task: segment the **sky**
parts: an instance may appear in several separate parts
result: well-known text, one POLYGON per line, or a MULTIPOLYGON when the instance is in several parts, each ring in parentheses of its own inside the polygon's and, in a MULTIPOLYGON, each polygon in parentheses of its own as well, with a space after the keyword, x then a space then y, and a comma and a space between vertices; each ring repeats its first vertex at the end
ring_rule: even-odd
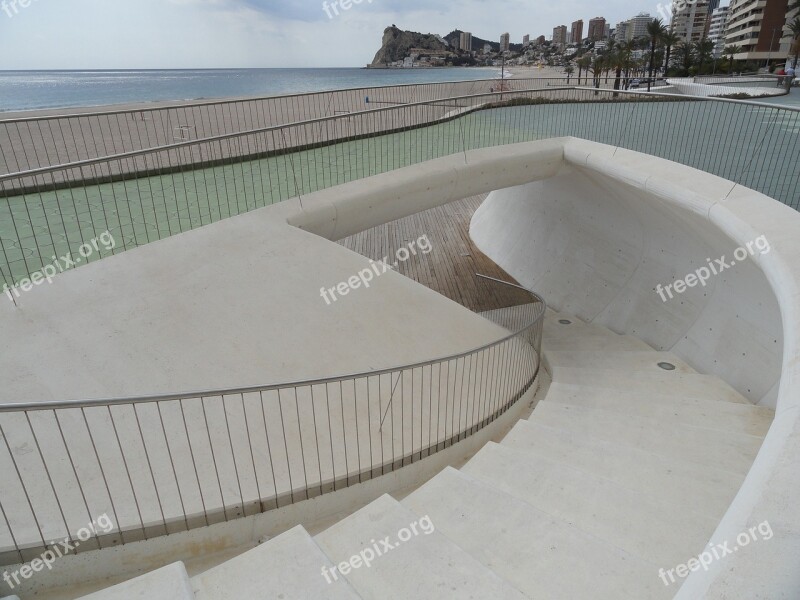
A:
POLYGON ((552 27, 583 18, 585 36, 590 18, 603 16, 613 25, 642 11, 657 16, 662 5, 653 0, 607 0, 601 7, 592 0, 459 0, 363 0, 358 4, 332 7, 333 0, 327 0, 328 11, 323 8, 323 0, 0 0, 0 70, 35 69, 121 69, 306 67, 360 67, 371 61, 381 45, 383 30, 394 23, 401 29, 445 35, 454 29, 470 31, 477 37, 499 41, 501 33, 510 32, 512 42, 521 43, 523 35, 552 37, 552 27))

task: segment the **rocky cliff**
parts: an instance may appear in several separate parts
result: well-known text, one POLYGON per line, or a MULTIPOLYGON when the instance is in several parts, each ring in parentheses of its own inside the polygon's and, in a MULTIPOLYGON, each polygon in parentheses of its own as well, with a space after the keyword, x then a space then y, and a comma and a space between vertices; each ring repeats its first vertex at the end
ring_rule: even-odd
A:
POLYGON ((446 51, 448 47, 433 34, 422 34, 415 32, 401 30, 394 25, 385 29, 381 47, 372 61, 371 66, 384 66, 389 63, 403 59, 408 56, 410 48, 417 48, 435 51, 446 51))

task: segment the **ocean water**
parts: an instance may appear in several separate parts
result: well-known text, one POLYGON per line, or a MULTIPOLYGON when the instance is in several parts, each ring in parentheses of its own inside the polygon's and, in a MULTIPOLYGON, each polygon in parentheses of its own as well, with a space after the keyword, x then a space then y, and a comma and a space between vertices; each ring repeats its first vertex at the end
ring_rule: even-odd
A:
POLYGON ((38 71, 0 71, 0 111, 10 111, 110 105, 134 102, 148 102, 172 100, 191 100, 259 95, 274 95, 372 86, 471 80, 496 78, 500 70, 492 68, 463 68, 410 69, 373 69, 351 68, 313 69, 230 69, 196 70, 38 71))

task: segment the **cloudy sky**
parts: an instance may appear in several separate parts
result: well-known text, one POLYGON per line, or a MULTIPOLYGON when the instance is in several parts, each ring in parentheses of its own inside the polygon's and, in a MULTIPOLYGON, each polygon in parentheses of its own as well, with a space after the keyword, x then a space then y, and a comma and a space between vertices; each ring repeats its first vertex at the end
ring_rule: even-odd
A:
POLYGON ((363 0, 336 15, 332 8, 327 15, 322 0, 27 0, 30 6, 22 7, 19 0, 0 0, 0 69, 36 69, 316 67, 361 66, 371 61, 380 44, 383 30, 392 23, 403 29, 444 35, 456 28, 473 32, 474 36, 496 40, 507 30, 513 42, 520 42, 524 34, 552 36, 552 27, 582 18, 587 28, 589 18, 602 15, 613 24, 644 10, 657 16, 660 4, 650 0, 607 0, 600 9, 597 2, 586 0, 459 0, 363 0))

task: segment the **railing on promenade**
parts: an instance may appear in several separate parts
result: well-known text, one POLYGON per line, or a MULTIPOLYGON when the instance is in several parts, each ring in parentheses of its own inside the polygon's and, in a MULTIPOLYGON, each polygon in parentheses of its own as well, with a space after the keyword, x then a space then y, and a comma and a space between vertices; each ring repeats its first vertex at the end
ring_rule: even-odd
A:
MULTIPOLYGON (((169 144, 261 129, 268 127, 368 110, 374 108, 476 94, 487 93, 501 86, 499 78, 493 79, 357 88, 277 96, 213 101, 181 102, 165 102, 155 106, 142 105, 135 108, 95 110, 60 110, 57 115, 4 117, 0 112, 0 175, 164 146, 169 144)), ((510 91, 578 84, 577 77, 563 77, 550 78, 506 78, 502 84, 503 91, 510 91)))
POLYGON ((534 385, 539 369, 545 303, 536 295, 511 283, 485 277, 485 284, 516 287, 519 304, 502 312, 497 323, 512 333, 499 333, 497 340, 463 353, 378 371, 280 384, 135 398, 0 405, 0 565, 27 562, 64 539, 79 552, 156 537, 265 512, 377 477, 435 454, 481 430, 509 410, 534 385))
POLYGON ((750 187, 797 208, 800 172, 795 164, 800 146, 800 109, 750 102, 569 87, 480 94, 380 108, 350 115, 342 115, 199 140, 0 177, 0 270, 4 284, 12 286, 70 252, 74 258, 87 243, 95 246, 81 264, 276 202, 420 162, 473 149, 562 136, 572 136, 626 148, 680 162, 750 187), (97 244, 97 238, 107 230, 114 240, 113 248, 97 244))

